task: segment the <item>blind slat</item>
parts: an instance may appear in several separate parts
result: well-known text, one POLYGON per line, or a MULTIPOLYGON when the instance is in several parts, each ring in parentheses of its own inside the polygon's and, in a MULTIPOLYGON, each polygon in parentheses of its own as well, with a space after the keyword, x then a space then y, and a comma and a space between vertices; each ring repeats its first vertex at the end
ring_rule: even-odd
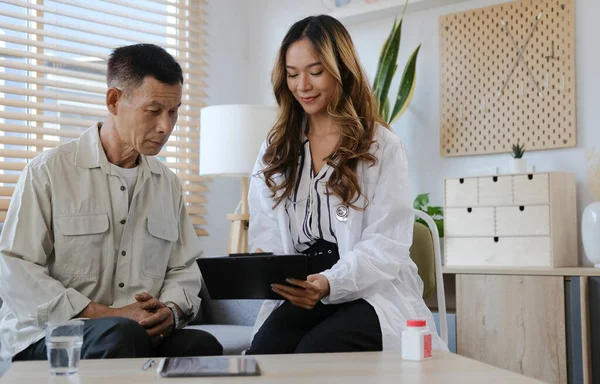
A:
POLYGON ((61 142, 48 140, 27 138, 23 137, 5 136, 0 136, 0 144, 22 146, 28 146, 49 148, 53 148, 59 145, 61 142))
POLYGON ((0 183, 7 183, 12 184, 17 183, 18 179, 19 179, 19 175, 9 174, 0 174, 0 183))
MULTIPOLYGON (((95 105, 105 107, 105 98, 97 97, 88 97, 60 92, 44 91, 27 88, 23 88, 0 85, 0 93, 6 93, 15 95, 36 97, 79 102, 79 103, 95 105)), ((200 110, 203 104, 196 105, 184 105, 179 111, 179 117, 200 117, 200 110), (194 107, 194 109, 189 109, 189 107, 194 107)))
MULTIPOLYGON (((97 35, 100 37, 107 37, 125 41, 129 41, 132 43, 145 43, 154 44, 157 40, 154 38, 145 38, 139 37, 134 40, 128 39, 123 35, 112 33, 100 28, 83 27, 84 23, 76 24, 77 23, 57 22, 52 20, 20 13, 12 12, 5 10, 0 7, 0 15, 34 22, 72 30, 97 35)), ((163 48, 171 48, 179 51, 192 52, 196 51, 193 49, 189 49, 185 46, 166 43, 162 44, 163 48)), ((194 43, 196 46, 205 45, 205 42, 200 40, 194 41, 189 40, 190 43, 194 43)), ((172 38, 177 38, 173 34, 172 38)))
POLYGON ((207 223, 206 219, 202 216, 191 216, 191 220, 193 225, 206 225, 207 223))
MULTIPOLYGON (((86 128, 90 127, 96 120, 88 120, 84 119, 68 118, 57 116, 52 116, 37 114, 20 113, 0 111, 0 118, 12 120, 32 122, 36 122, 51 123, 61 125, 65 125, 86 128)), ((198 127, 197 123, 183 121, 176 123, 180 127, 198 127)), ((185 133, 185 137, 192 137, 192 134, 185 133)))
MULTIPOLYGON (((106 91, 106 85, 94 86, 87 84, 80 84, 72 82, 60 81, 37 77, 19 75, 5 72, 0 72, 0 79, 16 82, 38 84, 57 88, 83 91, 94 94, 105 95, 106 91)), ((196 96, 200 98, 204 98, 208 95, 202 91, 193 91, 189 90, 190 86, 195 84, 184 84, 184 96, 196 96)), ((56 62, 68 62, 75 63, 82 68, 92 69, 88 63, 80 63, 73 60, 57 58, 56 62)), ((44 60, 46 56, 34 53, 25 53, 21 56, 38 60, 44 60)), ((20 51, 2 48, 0 48, 0 54, 7 51, 11 51, 13 56, 20 54, 20 51)), ((104 66, 97 64, 92 65, 101 68, 104 72, 104 66)), ((190 104, 194 100, 189 100, 190 104)))
MULTIPOLYGON (((167 16, 171 16, 173 14, 168 12, 149 7, 146 7, 140 4, 132 4, 128 1, 114 0, 102 0, 106 3, 110 3, 123 6, 130 8, 134 10, 139 10, 143 11, 167 16)), ((195 16, 194 17, 195 13, 189 15, 178 14, 177 17, 182 20, 186 20, 196 22, 202 21, 202 17, 195 16)))
MULTIPOLYGON (((115 28, 122 30, 136 32, 160 37, 173 38, 177 38, 176 34, 158 32, 156 29, 139 26, 133 26, 138 23, 124 24, 120 22, 111 22, 109 16, 103 19, 89 16, 84 12, 73 12, 65 10, 57 10, 56 8, 24 2, 20 0, 0 0, 0 2, 43 12, 48 14, 52 14, 90 22, 115 28)), ((162 26, 175 28, 177 24, 164 23, 162 26)), ((189 42, 194 43, 199 43, 200 41, 189 37, 189 42)))
POLYGON ((87 80, 102 83, 106 81, 106 76, 102 75, 97 75, 85 72, 66 70, 59 67, 54 67, 37 65, 8 60, 4 60, 1 62, 3 67, 17 69, 27 71, 54 75, 87 80))
POLYGON ((0 131, 9 132, 29 134, 46 135, 56 136, 60 137, 69 138, 76 138, 81 135, 82 131, 76 131, 63 128, 59 129, 39 127, 32 126, 28 125, 6 124, 0 124, 0 131))
POLYGON ((37 151, 19 150, 14 150, 0 149, 0 157, 11 158, 28 159, 32 159, 38 155, 42 153, 42 152, 37 151))
POLYGON ((209 182, 213 180, 209 177, 205 176, 201 176, 197 174, 179 173, 177 175, 182 181, 203 182, 209 182))
MULTIPOLYGON (((51 44, 42 40, 25 39, 8 35, 2 35, 3 40, 17 45, 34 46, 43 49, 75 54, 88 58, 88 57, 99 59, 103 61, 107 61, 109 56, 108 54, 98 51, 77 48, 72 46, 68 46, 60 44, 51 44)), ((178 56, 178 61, 181 65, 188 64, 196 64, 200 66, 205 66, 205 61, 192 59, 184 56, 178 56)), ((54 58, 60 58, 57 56, 44 55, 43 57, 46 62, 60 62, 54 58)), ((68 59, 67 63, 71 65, 81 67, 81 61, 74 59, 68 59)), ((186 83, 195 83, 194 78, 188 78, 186 83)), ((99 66, 99 70, 104 71, 106 65, 103 64, 99 66)), ((100 82, 104 82, 104 78, 100 77, 100 82)), ((45 69, 49 67, 41 67, 45 69)))
POLYGON ((209 192, 209 188, 205 185, 184 184, 183 184, 183 190, 187 192, 198 192, 202 193, 209 192))
POLYGON ((106 109, 77 107, 75 106, 65 106, 27 101, 13 100, 5 98, 0 98, 0 105, 22 108, 42 110, 81 115, 92 116, 103 118, 107 113, 106 109))
MULTIPOLYGON (((83 44, 98 47, 105 48, 111 50, 115 48, 114 44, 106 43, 100 40, 96 41, 91 39, 84 38, 77 34, 62 34, 57 32, 37 29, 0 21, 0 28, 45 37, 49 37, 61 40, 83 44)), ((204 54, 204 50, 198 47, 189 48, 185 47, 182 48, 174 46, 164 45, 165 48, 177 49, 179 59, 185 59, 185 56, 180 53, 191 53, 199 56, 204 54)), ((3 15, 11 17, 18 17, 13 13, 10 14, 14 16, 6 15, 0 8, 0 15, 3 15)))
POLYGON ((175 169, 180 169, 194 171, 198 172, 199 170, 199 166, 194 164, 188 163, 181 163, 183 162, 177 163, 173 163, 168 162, 164 163, 170 168, 175 169))
MULTIPOLYGON (((131 19, 131 14, 115 10, 111 10, 109 7, 103 6, 97 6, 93 5, 93 2, 80 2, 69 0, 52 0, 57 3, 60 3, 79 8, 83 10, 99 11, 109 15, 131 19)), ((142 16, 139 12, 134 19, 139 22, 143 22, 151 24, 163 24, 169 26, 177 26, 181 30, 201 34, 202 30, 190 25, 185 25, 169 23, 168 20, 164 21, 142 16)), ((177 13, 167 13, 166 17, 170 18, 181 19, 177 13)))
POLYGON ((204 206, 196 205, 188 205, 187 204, 186 209, 190 215, 203 215, 207 214, 206 208, 204 206))
MULTIPOLYGON (((22 171, 25 167, 27 163, 23 162, 12 162, 0 161, 0 170, 5 170, 22 171)), ((0 187, 0 189, 2 188, 4 187, 0 187)))
POLYGON ((78 95, 74 95, 63 92, 57 92, 45 90, 36 90, 28 88, 8 86, 0 85, 0 93, 7 93, 15 95, 38 97, 59 100, 74 101, 87 104, 103 106, 106 104, 105 97, 98 97, 78 95))
POLYGON ((12 196, 13 192, 14 194, 14 187, 0 187, 0 196, 12 196))
POLYGON ((186 195, 185 198, 186 201, 190 203, 194 203, 207 204, 207 199, 202 195, 186 195))
POLYGON ((199 228, 195 228, 196 235, 199 236, 208 236, 209 234, 205 229, 199 228))

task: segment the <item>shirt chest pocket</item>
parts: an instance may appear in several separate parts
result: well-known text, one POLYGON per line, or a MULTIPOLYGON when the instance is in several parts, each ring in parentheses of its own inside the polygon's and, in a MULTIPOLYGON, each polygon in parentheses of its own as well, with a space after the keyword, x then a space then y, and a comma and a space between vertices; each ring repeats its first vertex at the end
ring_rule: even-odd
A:
POLYGON ((154 278, 164 278, 166 273, 167 268, 173 245, 179 239, 179 233, 177 224, 174 219, 160 216, 150 215, 147 218, 147 235, 144 241, 143 256, 143 271, 144 275, 154 278))
POLYGON ((55 218, 55 241, 54 245, 55 261, 54 270, 58 273, 65 276, 98 276, 106 267, 108 247, 108 236, 109 222, 107 214, 92 214, 90 215, 64 216, 55 218))

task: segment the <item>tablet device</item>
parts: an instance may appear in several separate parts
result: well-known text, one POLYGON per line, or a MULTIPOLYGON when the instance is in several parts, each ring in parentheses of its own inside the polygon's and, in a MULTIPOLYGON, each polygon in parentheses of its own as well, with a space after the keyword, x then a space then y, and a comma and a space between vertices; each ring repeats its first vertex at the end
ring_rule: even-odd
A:
POLYGON ((173 358, 162 358, 157 369, 158 374, 163 377, 198 377, 221 376, 257 376, 261 374, 256 360, 252 357, 175 357, 173 358))
POLYGON ((259 254, 243 254, 227 256, 209 257, 203 257, 196 259, 210 298, 214 300, 225 299, 282 299, 281 296, 272 291, 271 284, 288 284, 285 278, 293 278, 305 281, 309 271, 307 255, 302 254, 278 255, 266 253, 259 254))

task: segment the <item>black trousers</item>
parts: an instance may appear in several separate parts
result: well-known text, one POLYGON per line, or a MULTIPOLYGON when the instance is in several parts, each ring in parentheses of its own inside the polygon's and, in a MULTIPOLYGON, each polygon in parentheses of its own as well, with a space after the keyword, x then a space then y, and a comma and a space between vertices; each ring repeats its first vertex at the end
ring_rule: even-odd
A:
MULTIPOLYGON (((222 355, 223 349, 215 337, 205 331, 182 329, 175 330, 157 346, 152 347, 150 338, 145 329, 133 320, 121 317, 109 317, 84 321, 84 341, 81 352, 81 359, 126 358, 196 356, 222 355)), ((13 361, 28 360, 47 360, 45 340, 41 339, 13 357, 13 361)))
POLYGON ((382 336, 378 317, 372 306, 363 299, 336 305, 325 305, 319 302, 311 311, 296 306, 286 301, 270 315, 254 337, 251 347, 246 353, 247 355, 267 354, 346 352, 375 351, 382 351, 382 336))
MULTIPOLYGON (((351 302, 334 305, 326 305, 320 302, 312 309, 308 310, 295 306, 287 301, 273 311, 254 337, 250 348, 245 354, 272 354, 381 351, 382 347, 382 335, 378 317, 372 306, 363 299, 359 299, 351 302)), ((318 273, 331 267, 339 258, 337 245, 320 239, 303 253, 311 255, 311 273, 318 273)))

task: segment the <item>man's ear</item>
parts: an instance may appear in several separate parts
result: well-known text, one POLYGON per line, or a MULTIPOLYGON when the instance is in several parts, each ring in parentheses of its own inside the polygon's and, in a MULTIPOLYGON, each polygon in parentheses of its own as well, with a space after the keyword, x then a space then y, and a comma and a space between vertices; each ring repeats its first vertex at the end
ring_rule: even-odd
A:
POLYGON ((106 105, 110 113, 114 116, 118 115, 118 104, 123 96, 123 92, 119 89, 115 87, 108 88, 106 95, 106 105))

